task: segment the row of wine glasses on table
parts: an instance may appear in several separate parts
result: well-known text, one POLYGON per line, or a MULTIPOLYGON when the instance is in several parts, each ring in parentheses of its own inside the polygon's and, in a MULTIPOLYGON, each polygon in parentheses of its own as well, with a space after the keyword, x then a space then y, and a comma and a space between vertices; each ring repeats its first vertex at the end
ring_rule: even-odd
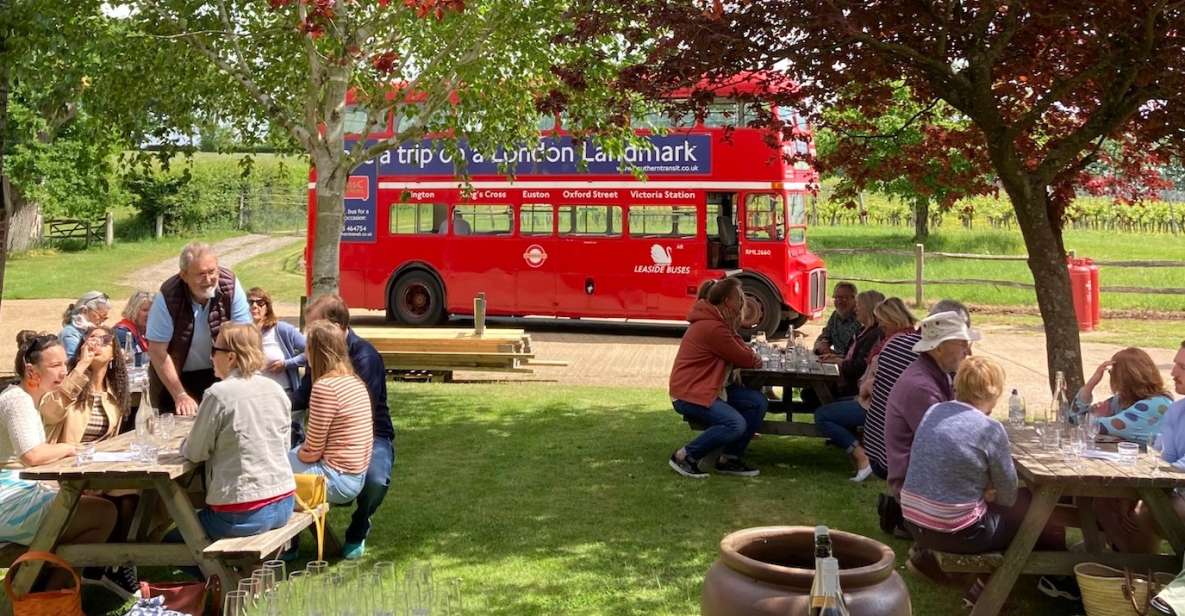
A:
POLYGON ((1034 424, 1039 439, 1043 448, 1048 451, 1060 451, 1067 462, 1084 457, 1096 457, 1106 459, 1112 459, 1122 465, 1129 466, 1137 464, 1141 451, 1145 447, 1158 458, 1163 450, 1163 439, 1159 433, 1150 436, 1145 443, 1123 441, 1117 442, 1115 453, 1089 453, 1098 449, 1097 440, 1101 432, 1100 424, 1095 421, 1083 421, 1076 425, 1065 422, 1038 422, 1034 424))
POLYGON ((801 337, 794 337, 793 343, 788 343, 784 348, 769 343, 764 332, 758 331, 754 336, 749 346, 761 357, 763 370, 797 372, 804 373, 817 372, 819 368, 819 361, 812 351, 803 344, 801 337))
POLYGON ((393 563, 384 561, 367 568, 351 561, 343 561, 330 567, 326 561, 310 561, 304 569, 287 574, 285 561, 271 560, 266 562, 249 577, 241 580, 237 589, 224 593, 223 616, 458 616, 464 613, 460 580, 437 581, 428 562, 414 561, 400 576, 393 563))

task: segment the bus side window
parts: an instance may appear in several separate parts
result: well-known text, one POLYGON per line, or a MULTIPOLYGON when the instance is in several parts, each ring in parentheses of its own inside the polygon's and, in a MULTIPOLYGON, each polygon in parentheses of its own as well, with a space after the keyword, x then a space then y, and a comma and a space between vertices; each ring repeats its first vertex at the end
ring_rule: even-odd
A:
POLYGON ((689 205, 632 205, 629 209, 629 236, 634 237, 653 237, 692 238, 696 237, 697 222, 696 207, 689 205))
POLYGON ((520 223, 519 227, 520 235, 551 235, 553 227, 553 212, 551 204, 524 204, 520 207, 520 223))
POLYGON ((599 236, 618 237, 622 235, 622 212, 620 206, 589 205, 576 205, 559 207, 560 227, 560 235, 599 236))
POLYGON ((776 241, 784 239, 785 215, 783 201, 780 195, 768 194, 750 194, 746 200, 746 226, 745 230, 746 238, 750 240, 767 241, 776 241))
POLYGON ((511 235, 513 227, 513 215, 511 206, 505 205, 466 204, 455 206, 453 218, 454 235, 511 235))
MULTIPOLYGON (((421 203, 417 204, 403 203, 395 203, 390 206, 389 227, 389 232, 394 235, 417 234, 437 234, 437 218, 443 221, 443 213, 447 208, 442 204, 421 203)), ((440 233, 444 233, 443 226, 440 233)))

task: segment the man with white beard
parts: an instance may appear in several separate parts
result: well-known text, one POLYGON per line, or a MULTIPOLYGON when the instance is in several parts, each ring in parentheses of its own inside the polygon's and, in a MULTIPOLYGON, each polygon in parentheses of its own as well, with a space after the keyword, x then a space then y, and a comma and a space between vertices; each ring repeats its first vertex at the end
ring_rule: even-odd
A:
POLYGON ((251 324, 252 320, 244 289, 231 270, 219 266, 217 257, 206 243, 192 242, 182 249, 179 260, 180 271, 162 284, 149 312, 146 335, 151 363, 160 387, 153 388, 159 412, 193 416, 206 389, 217 380, 213 370, 212 354, 225 350, 214 347, 221 325, 229 322, 251 324))

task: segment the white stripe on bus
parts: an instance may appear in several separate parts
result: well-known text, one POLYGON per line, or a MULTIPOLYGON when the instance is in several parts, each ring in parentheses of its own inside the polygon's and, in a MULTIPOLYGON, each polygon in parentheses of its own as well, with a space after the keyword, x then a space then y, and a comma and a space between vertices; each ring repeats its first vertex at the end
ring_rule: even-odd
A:
MULTIPOLYGON (((637 182, 594 181, 543 182, 529 181, 513 182, 505 181, 471 182, 473 189, 552 190, 596 188, 601 189, 697 189, 774 190, 772 182, 722 182, 700 181, 659 181, 637 182)), ((378 183, 380 189, 427 189, 458 190, 462 187, 456 182, 445 181, 427 182, 396 182, 386 181, 378 183)), ((806 190, 807 184, 803 182, 789 182, 781 184, 785 190, 806 190)))

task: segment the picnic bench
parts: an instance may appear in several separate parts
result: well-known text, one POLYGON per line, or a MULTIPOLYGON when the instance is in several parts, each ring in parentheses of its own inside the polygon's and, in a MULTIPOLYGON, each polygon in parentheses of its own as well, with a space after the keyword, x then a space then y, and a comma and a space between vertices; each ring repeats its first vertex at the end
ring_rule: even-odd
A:
MULTIPOLYGON (((177 417, 175 433, 162 447, 156 463, 125 461, 94 461, 80 466, 71 458, 22 470, 21 477, 28 480, 57 481, 60 489, 27 549, 54 552, 76 567, 137 565, 144 566, 197 566, 205 576, 218 575, 225 588, 235 588, 241 575, 237 567, 278 552, 288 541, 312 525, 312 514, 295 512, 286 526, 254 537, 210 541, 200 523, 188 491, 195 479, 200 479, 202 466, 185 459, 177 450, 194 424, 193 418, 177 417), (97 544, 59 544, 60 537, 74 514, 84 490, 109 490, 134 489, 142 491, 128 536, 97 544), (164 544, 152 541, 153 512, 157 509, 162 503, 185 541, 180 544, 164 544)), ((41 563, 33 562, 22 566, 16 575, 15 588, 19 595, 30 589, 40 573, 41 563)), ((128 452, 135 437, 133 433, 126 433, 96 444, 96 453, 128 452)))
MULTIPOLYGON (((797 436, 821 437, 814 423, 794 421, 794 414, 813 414, 813 409, 807 409, 801 403, 791 400, 791 388, 809 388, 813 390, 823 405, 833 401, 832 387, 838 383, 839 377, 838 367, 834 364, 821 363, 815 365, 812 371, 802 371, 789 367, 783 370, 757 369, 743 369, 738 371, 742 383, 746 386, 755 389, 761 389, 768 386, 780 386, 784 388, 783 400, 771 400, 766 418, 758 432, 763 434, 797 436), (786 414, 785 420, 767 418, 769 414, 786 414)), ((692 430, 702 430, 707 428, 706 424, 684 418, 692 430)))
MULTIPOLYGON (((971 614, 975 616, 997 615, 1021 574, 1073 575, 1073 566, 1082 562, 1099 562, 1122 570, 1179 572, 1185 549, 1185 523, 1175 513, 1171 504, 1172 490, 1185 486, 1185 473, 1161 461, 1153 454, 1141 454, 1137 464, 1130 466, 1107 460, 1082 458, 1066 462, 1062 452, 1043 448, 1033 428, 1008 429, 1017 474, 1033 493, 1033 499, 1020 528, 1009 547, 1003 554, 962 555, 934 553, 942 569, 952 573, 992 573, 971 614), (1095 498, 1142 499, 1150 508, 1173 550, 1174 555, 1131 554, 1108 551, 1094 515, 1093 502, 1095 498), (1073 497, 1083 534, 1085 552, 1042 552, 1033 550, 1039 535, 1063 497, 1073 497)), ((1114 449, 1114 445, 1097 445, 1097 447, 1114 449)))

